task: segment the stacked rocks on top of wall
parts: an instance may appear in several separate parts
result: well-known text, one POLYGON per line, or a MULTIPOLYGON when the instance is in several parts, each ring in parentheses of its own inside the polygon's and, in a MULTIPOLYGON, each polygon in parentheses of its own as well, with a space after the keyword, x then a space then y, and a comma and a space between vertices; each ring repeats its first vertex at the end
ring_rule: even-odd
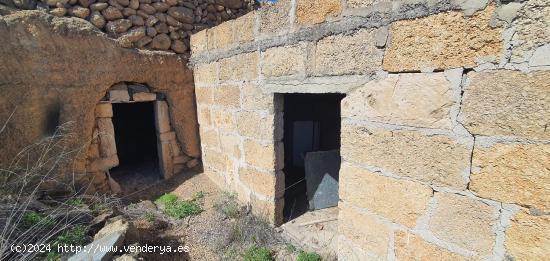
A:
POLYGON ((190 35, 206 28, 214 26, 231 19, 241 16, 254 8, 254 0, 38 0, 1 0, 0 5, 18 9, 39 9, 59 17, 67 16, 80 18, 88 21, 98 28, 107 33, 110 37, 116 38, 120 46, 127 48, 138 48, 167 51, 188 55, 190 35))

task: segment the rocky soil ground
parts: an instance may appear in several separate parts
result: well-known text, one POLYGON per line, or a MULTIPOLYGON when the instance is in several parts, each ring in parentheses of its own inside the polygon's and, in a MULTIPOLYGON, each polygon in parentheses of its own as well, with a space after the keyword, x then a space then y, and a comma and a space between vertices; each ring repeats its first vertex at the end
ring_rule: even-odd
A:
MULTIPOLYGON (((165 183, 159 183, 131 196, 125 199, 136 202, 125 207, 123 212, 130 219, 132 224, 141 231, 152 231, 154 236, 149 238, 145 237, 142 241, 154 244, 173 244, 177 242, 189 247, 190 251, 188 255, 189 260, 243 260, 245 252, 253 246, 264 247, 270 250, 275 260, 294 260, 298 252, 282 238, 279 230, 260 219, 251 215, 246 206, 239 205, 230 193, 222 191, 203 174, 198 174, 185 177, 176 178, 165 183), (149 200, 156 198, 165 193, 171 193, 183 200, 190 200, 200 193, 201 197, 199 203, 202 209, 202 213, 179 220, 168 217, 162 212, 162 205, 149 200)), ((181 256, 156 256, 154 260, 181 260, 181 256)), ((148 260, 154 256, 141 255, 148 260)))
POLYGON ((29 9, 38 9, 60 17, 66 16, 84 19, 114 38, 124 47, 130 48, 134 47, 146 49, 170 51, 188 56, 190 35, 201 30, 217 25, 227 20, 236 18, 254 9, 255 5, 254 0, 0 0, 0 14, 11 12, 8 10, 29 9))

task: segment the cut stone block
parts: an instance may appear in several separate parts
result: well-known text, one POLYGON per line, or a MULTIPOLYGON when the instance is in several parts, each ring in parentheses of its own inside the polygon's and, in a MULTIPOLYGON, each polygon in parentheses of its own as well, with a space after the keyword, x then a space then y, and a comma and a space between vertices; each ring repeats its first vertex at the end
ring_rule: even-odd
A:
POLYGON ((114 130, 114 127, 111 118, 97 118, 97 125, 99 133, 99 150, 101 157, 108 157, 112 155, 116 155, 117 153, 114 130))
POLYGON ((161 134, 164 133, 168 132, 171 130, 170 125, 168 106, 167 102, 163 101, 156 101, 155 104, 155 113, 156 117, 155 121, 155 125, 157 132, 161 134))
POLYGON ((139 102, 142 101, 155 101, 156 99, 156 93, 138 92, 139 93, 135 93, 132 95, 133 101, 139 102))
POLYGON ((149 91, 148 87, 144 85, 134 84, 130 84, 132 85, 128 85, 128 89, 130 93, 134 94, 143 92, 148 93, 149 91))
POLYGON ((340 199, 359 208, 367 209, 370 211, 393 221, 411 228, 414 228, 418 219, 425 214, 432 196, 432 191, 430 187, 411 181, 379 175, 368 170, 357 167, 345 162, 340 169, 340 199), (394 192, 401 191, 398 193, 394 192))
POLYGON ((550 71, 536 71, 528 73, 506 70, 498 70, 490 72, 472 72, 467 75, 469 83, 465 90, 460 118, 465 127, 472 133, 487 136, 494 135, 523 137, 525 138, 550 139, 550 132, 548 126, 550 115, 550 85, 548 80, 550 76, 550 71))
POLYGON ((489 22, 495 10, 495 5, 490 5, 484 10, 467 19, 461 12, 454 11, 441 13, 417 19, 403 20, 392 23, 390 27, 390 43, 384 54, 384 70, 394 72, 417 71, 427 69, 443 69, 463 67, 470 68, 475 67, 477 58, 490 57, 498 60, 502 47, 502 29, 491 27, 489 22))
POLYGON ((160 141, 165 142, 171 141, 176 139, 176 133, 172 131, 168 132, 162 133, 159 135, 160 141))
POLYGON ((469 250, 474 251, 482 255, 491 255, 495 242, 495 236, 494 227, 498 220, 498 210, 480 201, 464 196, 451 193, 435 193, 435 197, 437 202, 437 206, 433 211, 429 224, 429 228, 436 237, 447 242, 452 243, 469 250))
POLYGON ((112 102, 128 102, 130 101, 130 97, 127 90, 113 90, 109 91, 109 100, 112 102))
POLYGON ((550 172, 550 145, 544 144, 496 144, 488 148, 476 147, 473 154, 473 169, 471 177, 470 190, 476 193, 481 197, 498 201, 532 207, 546 211, 550 211, 550 172))
POLYGON ((547 260, 550 252, 550 216, 546 215, 538 216, 530 215, 528 210, 523 209, 512 218, 510 227, 506 230, 506 237, 505 246, 508 254, 511 260, 547 260))
POLYGON ((424 240, 420 237, 413 234, 408 233, 404 231, 396 231, 395 236, 395 242, 396 255, 399 260, 457 260, 455 261, 469 260, 469 259, 449 251, 434 244, 428 242, 424 240))
POLYGON ((172 152, 172 156, 177 157, 175 156, 180 156, 182 153, 179 145, 176 139, 170 141, 170 144, 172 152))
POLYGON ((441 185, 459 189, 466 188, 467 181, 462 174, 469 171, 472 140, 464 139, 459 140, 443 135, 428 135, 415 131, 397 130, 391 131, 380 128, 356 126, 349 124, 343 124, 341 135, 342 144, 341 149, 342 158, 346 161, 356 162, 381 168, 396 175, 408 177, 432 184, 441 185))
POLYGON ((104 103, 96 105, 95 112, 95 116, 98 118, 112 118, 113 116, 112 105, 108 103, 104 103))
POLYGON ((355 90, 346 96, 342 102, 342 116, 364 120, 368 120, 413 126, 433 128, 452 128, 450 112, 454 103, 452 95, 452 84, 446 78, 444 73, 417 73, 411 74, 389 75, 386 79, 370 81, 362 87, 355 90))
POLYGON ((354 243, 362 249, 372 254, 376 258, 371 260, 383 260, 387 256, 388 248, 388 243, 390 239, 390 235, 391 231, 389 227, 370 215, 360 212, 346 204, 342 204, 342 206, 339 206, 340 210, 338 220, 339 232, 346 238, 354 243))
POLYGON ((161 171, 162 174, 165 179, 168 179, 172 177, 174 172, 173 159, 171 152, 170 144, 167 142, 158 142, 158 153, 161 171))

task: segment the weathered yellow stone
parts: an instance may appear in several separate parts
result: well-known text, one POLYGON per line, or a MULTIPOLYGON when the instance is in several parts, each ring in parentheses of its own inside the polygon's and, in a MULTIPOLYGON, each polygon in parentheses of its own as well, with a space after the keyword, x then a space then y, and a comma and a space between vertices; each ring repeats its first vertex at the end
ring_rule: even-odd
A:
POLYGON ((216 30, 212 29, 208 29, 206 30, 207 38, 207 49, 210 50, 214 50, 217 48, 216 43, 216 30))
POLYGON ((256 11, 254 11, 246 14, 234 20, 234 25, 236 29, 235 38, 235 42, 238 43, 244 43, 249 42, 254 40, 254 26, 256 18, 256 11))
POLYGON ((202 85, 209 84, 213 84, 217 82, 217 62, 211 62, 213 63, 205 64, 200 64, 195 66, 194 75, 194 79, 196 84, 202 85))
POLYGON ((170 132, 163 133, 158 136, 160 141, 166 142, 171 141, 177 140, 176 139, 176 133, 174 131, 170 131, 170 132))
POLYGON ((427 135, 414 131, 393 131, 381 129, 343 124, 341 133, 342 147, 341 152, 343 159, 381 168, 396 175, 410 177, 422 181, 440 185, 452 187, 458 189, 465 189, 467 182, 462 174, 469 172, 470 158, 471 152, 468 145, 463 144, 449 137, 442 135, 427 135))
POLYGON ((197 111, 198 115, 197 116, 199 125, 202 127, 208 127, 212 126, 212 122, 210 114, 210 109, 206 106, 197 105, 197 111))
POLYGON ((161 172, 164 178, 167 179, 172 177, 174 173, 174 168, 172 150, 169 142, 160 142, 158 145, 159 160, 161 172))
POLYGON ((506 231, 505 247, 508 255, 512 257, 516 260, 547 260, 550 252, 550 215, 538 216, 529 215, 528 210, 523 209, 512 218, 510 226, 506 231))
POLYGON ((240 147, 241 141, 241 137, 238 136, 233 134, 221 134, 220 136, 221 148, 226 154, 236 159, 240 159, 242 155, 240 147))
POLYGON ((211 109, 211 115, 216 127, 221 130, 228 132, 233 132, 236 128, 235 118, 232 112, 222 109, 217 109, 219 108, 215 109, 211 109))
POLYGON ((327 17, 333 17, 337 16, 341 13, 342 9, 342 2, 339 0, 326 0, 322 1, 310 0, 298 0, 296 8, 296 21, 300 24, 315 24, 320 23, 326 21, 327 17))
POLYGON ((453 92, 451 84, 446 78, 444 73, 420 73, 414 74, 389 75, 386 79, 373 81, 347 95, 342 101, 342 117, 347 117, 412 126, 434 128, 452 128, 451 117, 450 113, 451 107, 454 103, 452 97, 453 92))
POLYGON ((275 4, 262 7, 259 11, 260 22, 259 26, 259 30, 260 34, 265 35, 272 35, 277 34, 281 32, 287 31, 290 27, 289 17, 291 8, 290 0, 279 0, 275 4))
POLYGON ((255 141, 251 140, 246 140, 244 143, 244 150, 245 162, 256 167, 264 169, 269 171, 275 169, 275 160, 274 145, 273 143, 261 144, 255 141))
POLYGON ((259 52, 253 52, 251 53, 246 53, 235 56, 238 62, 238 66, 232 69, 236 69, 236 80, 242 80, 246 81, 255 80, 258 78, 258 68, 259 52))
POLYGON ((191 50, 193 54, 193 55, 201 53, 207 50, 208 49, 207 42, 207 30, 202 30, 192 35, 190 40, 191 50))
POLYGON ((225 178, 222 174, 210 167, 205 165, 205 169, 204 174, 219 187, 226 187, 227 185, 225 178))
POLYGON ((95 112, 95 117, 100 118, 109 118, 113 117, 112 104, 108 103, 104 103, 96 105, 95 112))
POLYGON ((132 100, 136 102, 142 102, 151 101, 155 101, 157 97, 157 94, 155 93, 141 92, 137 92, 139 93, 134 93, 132 96, 132 100))
POLYGON ((201 144, 203 148, 217 149, 220 148, 220 140, 218 134, 218 132, 214 129, 208 129, 200 127, 200 134, 201 144))
POLYGON ((234 37, 233 36, 234 31, 233 26, 233 20, 228 20, 230 21, 226 21, 219 25, 213 28, 211 28, 217 32, 215 32, 216 36, 216 48, 220 49, 224 49, 230 46, 233 42, 234 37))
POLYGON ((502 41, 501 28, 493 28, 488 24, 495 9, 495 5, 490 5, 484 10, 477 13, 471 17, 464 17, 463 12, 453 11, 432 15, 427 17, 411 20, 403 20, 392 23, 390 30, 390 43, 384 55, 384 69, 392 72, 409 71, 418 71, 426 68, 435 69, 442 69, 462 67, 473 67, 477 65, 476 58, 492 56, 498 61, 502 48, 502 41))
POLYGON ((482 256, 491 255, 495 241, 495 235, 493 228, 498 220, 498 210, 480 201, 464 196, 448 193, 435 193, 437 204, 429 222, 429 228, 436 237, 445 241, 456 244, 462 247, 480 254, 482 256))
POLYGON ((340 170, 340 199, 345 201, 358 207, 367 209, 372 212, 396 222, 412 228, 416 226, 417 219, 424 214, 432 196, 432 188, 410 181, 381 176, 366 170, 344 163, 340 170))
POLYGON ((116 146, 114 128, 111 118, 97 118, 97 126, 99 133, 99 149, 101 157, 108 157, 117 154, 117 150, 116 146))
POLYGON ((467 258, 455 253, 449 251, 434 244, 430 243, 415 235, 404 231, 395 231, 395 252, 397 260, 404 261, 438 260, 442 261, 469 260, 467 258))
POLYGON ((532 0, 524 3, 525 5, 518 12, 512 23, 512 28, 515 30, 511 40, 514 44, 510 61, 516 63, 525 62, 531 53, 538 47, 546 45, 550 42, 550 34, 547 29, 550 25, 550 6, 547 0, 532 0))
POLYGON ((284 193, 284 175, 281 171, 276 174, 260 171, 250 168, 239 168, 239 177, 242 182, 251 190, 262 195, 270 197, 281 197, 284 193))
POLYGON ((195 88, 195 92, 196 100, 197 104, 203 105, 207 105, 212 104, 214 100, 213 95, 213 90, 214 88, 201 87, 197 87, 195 88))
POLYGON ((495 144, 494 146, 487 148, 476 146, 473 156, 473 172, 471 176, 470 190, 474 191, 484 198, 489 198, 501 202, 512 203, 534 207, 546 211, 550 211, 550 145, 536 144, 495 144))
POLYGON ((242 89, 241 95, 242 103, 242 108, 248 110, 269 110, 269 109, 273 110, 274 104, 274 99, 273 94, 264 94, 258 86, 254 84, 245 84, 242 89))
POLYGON ((239 58, 236 56, 233 56, 219 60, 219 77, 220 81, 224 81, 235 80, 237 79, 237 70, 239 70, 239 66, 237 58, 239 58))
POLYGON ((156 101, 154 106, 155 118, 155 125, 157 132, 162 134, 163 133, 171 131, 170 116, 168 105, 169 104, 165 101, 156 101))
POLYGON ((224 174, 226 172, 228 168, 227 164, 228 162, 227 157, 223 154, 219 152, 209 149, 203 149, 203 157, 204 165, 211 169, 213 169, 220 173, 220 174, 224 174))
POLYGON ((220 106, 224 106, 236 108, 240 107, 240 86, 222 85, 215 88, 214 87, 215 104, 220 106))
POLYGON ((312 59, 312 70, 314 75, 334 75, 357 74, 363 74, 381 69, 381 65, 383 56, 383 51, 375 47, 375 30, 363 29, 351 35, 346 35, 342 34, 327 37, 318 41, 315 53, 312 59))
POLYGON ((361 213, 345 204, 342 204, 338 206, 340 210, 338 218, 338 229, 341 234, 349 240, 361 247, 364 251, 369 253, 381 260, 386 260, 388 250, 390 234, 391 232, 388 226, 384 224, 367 214, 361 213))
POLYGON ((263 75, 270 77, 279 76, 292 75, 300 73, 304 73, 305 69, 306 53, 306 45, 307 44, 304 43, 292 46, 276 47, 267 49, 263 54, 262 63, 262 71, 263 75))
POLYGON ((474 134, 516 136, 530 138, 550 139, 550 130, 548 126, 550 117, 550 76, 550 71, 542 71, 527 73, 517 71, 499 70, 500 71, 478 73, 474 72, 468 74, 469 84, 465 90, 460 118, 468 130, 474 134))
POLYGON ((255 112, 247 111, 243 111, 238 113, 237 120, 237 128, 240 134, 243 136, 259 139, 269 140, 273 140, 274 132, 273 134, 274 126, 274 115, 270 114, 269 115, 265 115, 255 112))

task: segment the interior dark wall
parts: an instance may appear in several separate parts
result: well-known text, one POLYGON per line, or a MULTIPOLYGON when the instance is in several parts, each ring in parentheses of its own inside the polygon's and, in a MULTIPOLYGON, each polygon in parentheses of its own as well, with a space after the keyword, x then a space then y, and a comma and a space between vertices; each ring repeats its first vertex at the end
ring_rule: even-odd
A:
POLYGON ((346 96, 343 94, 284 94, 284 136, 283 140, 284 144, 285 165, 284 169, 285 177, 285 203, 284 216, 287 221, 307 211, 307 201, 305 175, 305 170, 302 164, 297 164, 296 158, 302 158, 303 155, 296 155, 296 146, 303 146, 304 142, 314 144, 312 151, 321 151, 336 150, 340 149, 340 124, 341 120, 340 111, 340 106, 341 100, 346 96), (306 132, 298 137, 303 140, 295 140, 295 123, 300 121, 307 122, 312 122, 319 127, 314 127, 313 136, 306 132), (314 142, 309 142, 308 139, 317 140, 314 142), (317 135, 318 139, 312 137, 317 135))
POLYGON ((117 152, 120 163, 120 167, 130 164, 136 164, 152 160, 158 163, 157 150, 157 140, 154 119, 154 109, 152 101, 143 103, 123 103, 113 104, 113 120, 117 152))

